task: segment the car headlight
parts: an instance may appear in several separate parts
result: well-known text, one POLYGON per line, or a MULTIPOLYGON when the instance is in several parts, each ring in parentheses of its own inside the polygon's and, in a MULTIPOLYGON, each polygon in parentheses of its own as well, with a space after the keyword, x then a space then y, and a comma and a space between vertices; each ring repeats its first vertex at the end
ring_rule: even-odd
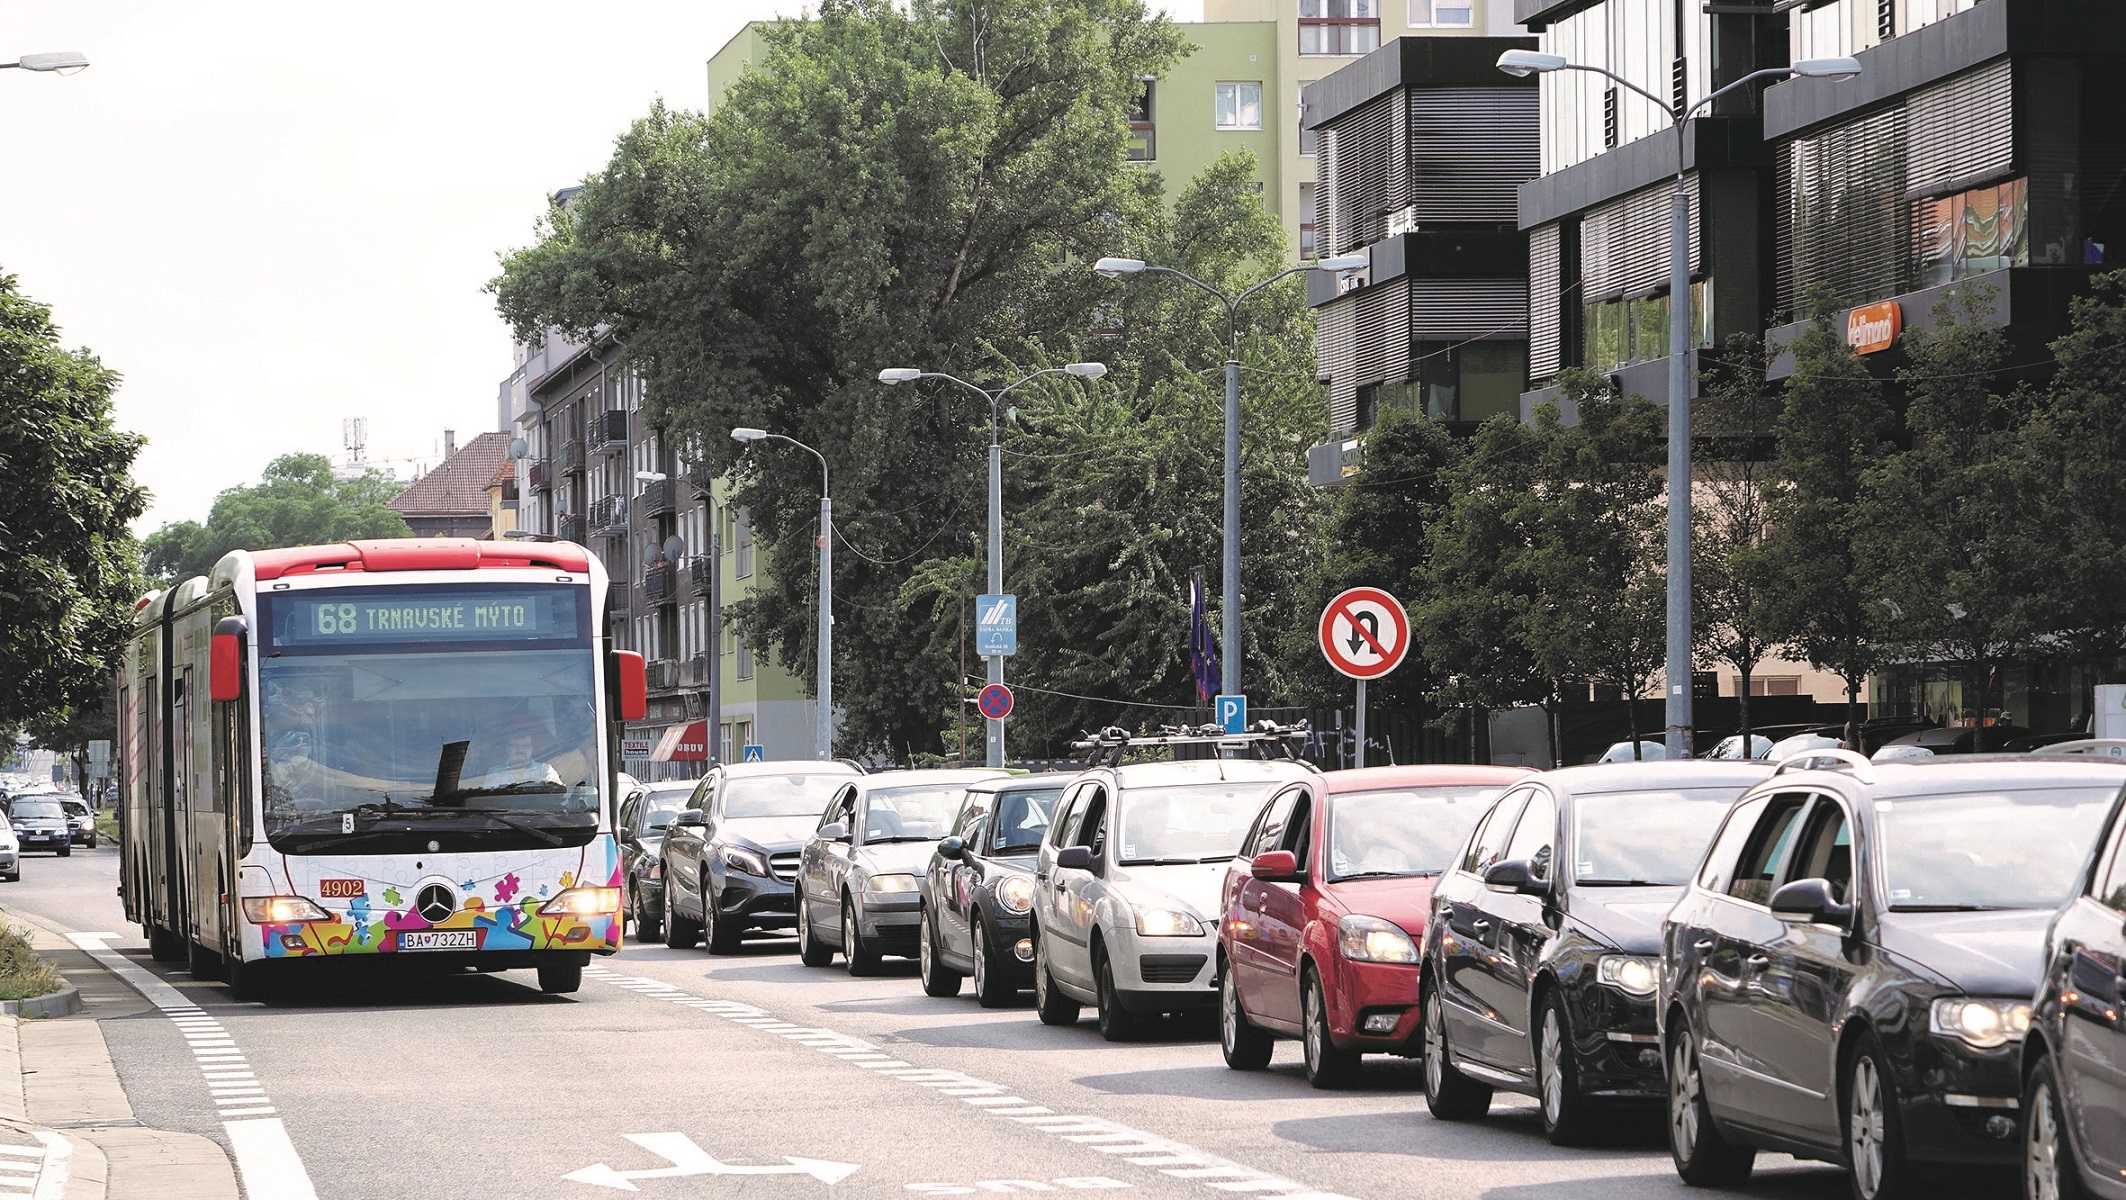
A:
POLYGON ((649 860, 648 867, 644 877, 650 880, 660 880, 663 875, 663 866, 661 858, 649 860))
POLYGON ((1388 921, 1373 916, 1351 915, 1338 921, 1338 946, 1344 957, 1353 961, 1408 964, 1419 962, 1419 951, 1406 931, 1388 921))
POLYGON ((1957 1037, 1975 1048, 1990 1049, 2020 1040, 2028 1033, 2033 1005, 2027 1001, 1956 996, 1935 999, 1931 1004, 1930 1027, 1934 1034, 1957 1037))
POLYGON ((594 916, 616 913, 620 906, 620 889, 613 887, 577 886, 565 889, 541 905, 538 910, 541 916, 594 916))
POLYGON ((721 854, 726 867, 759 877, 766 878, 770 876, 768 864, 762 855, 752 850, 736 847, 726 847, 721 854))
POLYGON ((307 898, 295 896, 244 897, 242 904, 246 916, 253 924, 287 924, 329 922, 337 919, 334 914, 307 898))
POLYGON ((1621 955, 1607 955, 1598 960, 1597 980, 1633 996, 1652 996, 1657 989, 1658 973, 1656 961, 1650 957, 1621 955))
POLYGON ((1021 875, 1008 875, 999 881, 994 890, 999 903, 1006 911, 1016 914, 1023 914, 1030 911, 1035 894, 1034 881, 1029 877, 1021 875))
POLYGON ((910 874, 881 874, 871 876, 866 879, 863 890, 870 894, 881 895, 914 893, 920 889, 917 878, 910 874))
POLYGON ((1146 936, 1194 936, 1202 934, 1203 928, 1200 922, 1190 914, 1174 910, 1159 908, 1138 908, 1135 912, 1135 922, 1139 934, 1146 936))

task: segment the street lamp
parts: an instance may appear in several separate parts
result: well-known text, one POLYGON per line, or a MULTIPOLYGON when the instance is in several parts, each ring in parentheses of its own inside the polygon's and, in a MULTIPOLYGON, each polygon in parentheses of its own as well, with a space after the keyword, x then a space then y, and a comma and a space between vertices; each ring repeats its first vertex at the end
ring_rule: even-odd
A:
POLYGON ((1802 60, 1790 66, 1754 71, 1708 94, 1678 114, 1666 100, 1606 69, 1571 62, 1562 56, 1525 50, 1508 50, 1497 61, 1498 70, 1517 77, 1567 70, 1594 72, 1649 100, 1671 123, 1676 133, 1678 158, 1670 225, 1666 631, 1666 751, 1669 758, 1685 758, 1694 754, 1691 635, 1691 519, 1690 324, 1689 202, 1686 192, 1686 125, 1695 113, 1726 94, 1762 79, 1788 77, 1846 78, 1863 70, 1856 58, 1844 57, 1802 60))
MULTIPOLYGON (((1105 363, 1080 361, 1060 368, 1039 369, 1000 389, 986 389, 946 373, 925 371, 914 368, 885 368, 878 373, 879 382, 890 385, 927 378, 942 379, 982 395, 989 401, 991 414, 988 462, 988 587, 991 594, 1003 593, 1001 469, 999 422, 1002 401, 1005 396, 1033 379, 1060 374, 1095 380, 1108 373, 1105 363)), ((994 769, 1005 766, 1004 721, 997 718, 986 721, 986 764, 994 769)), ((1000 686, 1004 681, 1003 655, 988 655, 987 660, 987 683, 1000 686)))
POLYGON ((737 427, 730 432, 735 441, 750 443, 770 439, 782 441, 805 450, 819 460, 822 472, 822 485, 819 512, 819 579, 816 685, 817 700, 816 727, 817 758, 832 760, 832 691, 831 668, 832 622, 832 522, 828 466, 824 455, 810 445, 784 435, 757 428, 737 427))
POLYGON ((25 55, 16 61, 0 63, 0 69, 17 68, 35 72, 70 74, 86 68, 89 64, 87 57, 79 51, 61 51, 25 55))
POLYGON ((1268 286, 1291 275, 1311 270, 1335 273, 1366 268, 1371 261, 1368 254, 1352 254, 1325 258, 1281 271, 1233 296, 1184 272, 1172 268, 1150 265, 1139 259, 1103 257, 1094 264, 1094 271, 1107 278, 1147 273, 1174 275, 1212 296, 1225 307, 1228 317, 1227 359, 1225 365, 1223 542, 1221 692, 1243 695, 1240 629, 1240 424, 1237 316, 1240 305, 1268 286))

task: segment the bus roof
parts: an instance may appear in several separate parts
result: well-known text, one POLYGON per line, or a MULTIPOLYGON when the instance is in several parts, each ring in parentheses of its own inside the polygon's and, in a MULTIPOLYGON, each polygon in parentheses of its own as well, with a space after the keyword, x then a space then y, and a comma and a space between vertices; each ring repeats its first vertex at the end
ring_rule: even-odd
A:
POLYGON ((264 550, 250 553, 257 580, 328 571, 388 572, 393 571, 462 570, 486 568, 548 568, 578 573, 589 570, 589 553, 581 546, 567 542, 495 542, 461 538, 415 538, 358 541, 333 545, 264 550))

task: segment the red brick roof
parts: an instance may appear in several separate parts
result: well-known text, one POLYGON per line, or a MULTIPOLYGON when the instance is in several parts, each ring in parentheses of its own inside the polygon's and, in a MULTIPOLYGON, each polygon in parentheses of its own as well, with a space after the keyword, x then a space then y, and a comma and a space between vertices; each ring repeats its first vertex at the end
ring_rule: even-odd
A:
POLYGON ((489 488, 497 476, 499 466, 508 462, 509 434, 490 431, 479 435, 430 472, 418 479, 387 503, 391 508, 405 516, 485 516, 490 510, 489 488))

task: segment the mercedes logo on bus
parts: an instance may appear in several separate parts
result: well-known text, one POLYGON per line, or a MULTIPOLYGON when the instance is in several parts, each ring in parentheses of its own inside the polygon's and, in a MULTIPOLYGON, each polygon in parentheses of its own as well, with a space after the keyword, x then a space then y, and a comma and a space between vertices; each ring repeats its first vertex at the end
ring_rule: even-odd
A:
POLYGON ((425 920, 432 924, 440 923, 456 911, 456 898, 451 889, 441 883, 432 883, 420 888, 415 897, 415 911, 425 920))

